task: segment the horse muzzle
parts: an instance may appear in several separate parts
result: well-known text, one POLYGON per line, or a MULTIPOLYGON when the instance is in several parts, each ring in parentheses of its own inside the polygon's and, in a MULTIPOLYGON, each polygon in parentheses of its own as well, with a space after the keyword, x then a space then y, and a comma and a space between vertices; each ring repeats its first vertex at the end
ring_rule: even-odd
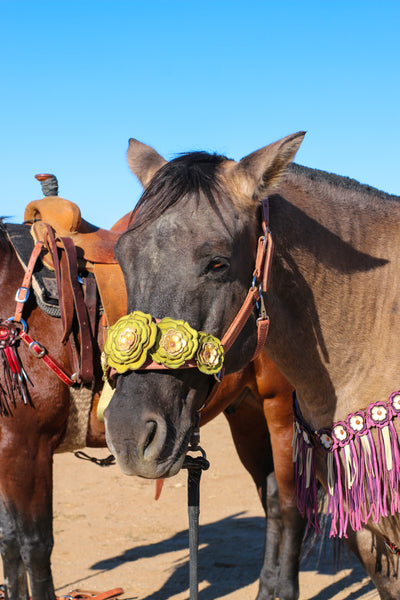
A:
POLYGON ((185 409, 180 417, 178 430, 172 423, 171 418, 155 410, 136 411, 134 415, 126 416, 126 412, 120 410, 118 402, 114 406, 114 399, 104 411, 104 419, 107 445, 114 456, 122 472, 127 475, 134 475, 151 479, 171 477, 177 473, 182 466, 191 437, 192 427, 191 420, 185 409))

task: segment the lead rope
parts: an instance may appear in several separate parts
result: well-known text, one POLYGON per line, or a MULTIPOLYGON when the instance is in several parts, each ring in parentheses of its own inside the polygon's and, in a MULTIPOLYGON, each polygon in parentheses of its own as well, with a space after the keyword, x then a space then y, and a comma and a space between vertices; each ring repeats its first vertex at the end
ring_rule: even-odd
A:
POLYGON ((188 468, 188 507, 189 529, 189 566, 190 600, 198 600, 198 557, 199 535, 199 516, 200 510, 199 506, 200 490, 200 482, 202 471, 208 469, 210 464, 206 457, 206 454, 199 444, 199 414, 197 422, 193 430, 188 452, 200 452, 201 456, 194 457, 186 455, 182 468, 188 468))

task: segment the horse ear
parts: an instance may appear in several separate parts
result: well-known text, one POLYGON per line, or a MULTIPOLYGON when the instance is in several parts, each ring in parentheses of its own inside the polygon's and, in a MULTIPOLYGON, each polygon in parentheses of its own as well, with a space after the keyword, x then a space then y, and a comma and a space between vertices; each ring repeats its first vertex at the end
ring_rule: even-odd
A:
POLYGON ((278 186, 281 180, 287 165, 292 162, 299 147, 305 135, 306 132, 300 131, 262 148, 248 155, 242 159, 232 167, 235 186, 239 188, 241 194, 248 198, 254 198, 258 200, 264 196, 267 191, 278 186))
POLYGON ((145 189, 155 174, 167 161, 152 148, 142 143, 135 139, 131 138, 129 141, 129 145, 127 153, 127 158, 128 164, 132 172, 139 180, 145 189))

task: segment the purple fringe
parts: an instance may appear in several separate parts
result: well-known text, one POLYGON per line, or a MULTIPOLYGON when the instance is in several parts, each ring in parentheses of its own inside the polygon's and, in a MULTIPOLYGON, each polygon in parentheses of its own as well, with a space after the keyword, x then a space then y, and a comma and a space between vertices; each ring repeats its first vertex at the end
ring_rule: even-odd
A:
POLYGON ((387 402, 374 402, 364 411, 358 411, 349 415, 345 422, 335 422, 330 429, 312 431, 302 417, 295 399, 294 404, 294 412, 295 418, 293 444, 293 454, 296 492, 299 511, 304 516, 308 518, 309 524, 319 531, 315 465, 315 451, 322 448, 326 454, 328 478, 328 504, 327 511, 331 518, 330 536, 347 537, 346 529, 360 530, 371 518, 376 523, 383 517, 400 512, 400 448, 398 436, 393 421, 396 416, 400 419, 400 392, 393 392, 387 402), (374 439, 372 431, 377 431, 374 439))
POLYGON ((296 437, 295 431, 294 440, 294 454, 297 450, 297 460, 294 460, 295 494, 299 511, 302 516, 307 518, 309 526, 311 526, 320 534, 318 515, 317 482, 316 478, 314 449, 304 438, 304 430, 296 437), (307 478, 307 468, 310 470, 307 478))

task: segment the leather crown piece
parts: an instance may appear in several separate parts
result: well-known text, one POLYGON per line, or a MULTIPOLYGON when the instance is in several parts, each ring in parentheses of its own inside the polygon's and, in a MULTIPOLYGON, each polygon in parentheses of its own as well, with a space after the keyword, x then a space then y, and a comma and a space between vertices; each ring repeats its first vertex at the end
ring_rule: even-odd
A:
POLYGON ((109 367, 114 368, 120 374, 130 370, 137 370, 143 368, 152 368, 148 361, 173 369, 184 368, 191 366, 197 367, 200 371, 208 375, 216 374, 221 370, 224 358, 224 352, 221 342, 214 336, 194 329, 186 322, 182 320, 175 320, 167 317, 155 322, 150 315, 139 311, 134 312, 119 319, 113 326, 108 329, 104 350, 105 359, 104 364, 105 370, 109 367))

